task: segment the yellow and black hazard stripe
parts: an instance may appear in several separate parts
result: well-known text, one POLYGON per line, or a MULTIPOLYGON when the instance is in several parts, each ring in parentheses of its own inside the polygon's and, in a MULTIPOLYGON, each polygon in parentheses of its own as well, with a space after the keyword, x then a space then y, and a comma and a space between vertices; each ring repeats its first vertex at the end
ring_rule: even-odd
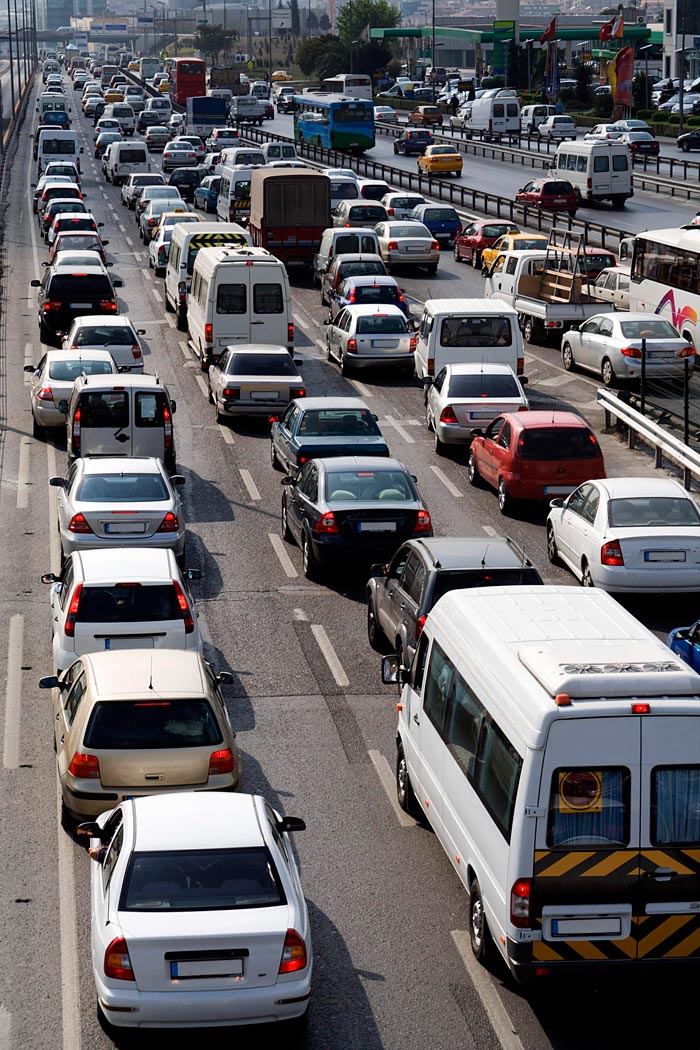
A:
POLYGON ((535 855, 534 874, 535 878, 549 878, 604 877, 614 875, 640 875, 640 855, 638 850, 615 850, 613 851, 579 851, 567 852, 537 851, 535 855))
POLYGON ((197 249, 207 247, 218 247, 228 245, 234 243, 247 244, 246 237, 242 235, 233 233, 228 233, 222 232, 199 233, 192 235, 190 242, 190 249, 197 249))

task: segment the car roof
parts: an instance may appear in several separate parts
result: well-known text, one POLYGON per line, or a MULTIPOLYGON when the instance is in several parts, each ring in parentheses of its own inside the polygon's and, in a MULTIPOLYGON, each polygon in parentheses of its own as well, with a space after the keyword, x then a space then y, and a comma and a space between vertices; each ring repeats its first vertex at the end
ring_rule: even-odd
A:
MULTIPOLYGON (((75 318, 73 322, 76 328, 81 327, 99 327, 112 326, 117 327, 132 326, 131 318, 127 315, 106 315, 98 314, 96 315, 83 315, 75 318)), ((127 375, 123 375, 120 382, 133 378, 137 378, 141 380, 149 378, 147 374, 136 377, 131 377, 127 375)))
POLYGON ((135 828, 134 849, 155 851, 239 848, 264 845, 255 807, 255 796, 240 793, 192 792, 175 792, 154 796, 144 796, 130 801, 135 828))
POLYGON ((303 411, 312 410, 369 410, 367 405, 362 399, 353 397, 319 396, 294 399, 293 403, 298 405, 303 411))
MULTIPOLYGON (((137 474, 149 473, 154 475, 163 473, 160 466, 159 461, 156 457, 115 457, 103 456, 91 457, 87 456, 80 459, 84 475, 121 474, 137 474)), ((114 383, 116 377, 108 375, 107 379, 114 383)), ((125 377, 119 376, 119 380, 125 377)))
POLYGON ((346 282, 352 282, 360 286, 369 286, 382 285, 398 287, 396 278, 391 275, 385 274, 368 275, 350 275, 343 280, 346 282))
POLYGON ((164 548, 119 548, 79 551, 71 556, 79 562, 84 582, 88 584, 114 581, 171 582, 177 571, 172 552, 164 548))
POLYGON ((589 429, 589 425, 585 419, 573 412, 556 410, 547 411, 543 410, 531 410, 526 412, 507 413, 502 414, 512 422, 516 422, 521 429, 538 428, 577 427, 589 429))
POLYGON ((446 364, 445 366, 452 375, 502 375, 506 374, 513 375, 513 370, 508 364, 495 363, 460 363, 446 364))
MULTIPOLYGON (((103 277, 108 275, 103 265, 87 265, 78 273, 74 273, 67 274, 63 272, 60 274, 61 278, 69 277, 90 276, 99 276, 103 277)), ((50 276, 54 276, 56 269, 61 269, 52 266, 50 272, 50 276)))
POLYGON ((531 567, 528 561, 523 562, 523 556, 511 539, 502 536, 480 538, 482 537, 434 537, 410 541, 412 546, 422 549, 437 568, 447 570, 470 568, 510 568, 531 567))
POLYGON ((154 698, 161 696, 179 698, 206 695, 207 687, 200 654, 191 650, 155 649, 129 650, 128 657, 123 651, 113 650, 92 653, 83 657, 91 666, 97 693, 100 699, 122 699, 131 697, 154 698))
POLYGON ((111 360, 112 356, 109 351, 97 348, 76 348, 67 350, 61 349, 52 349, 46 351, 46 358, 48 362, 57 361, 80 361, 85 358, 92 361, 97 360, 111 360))
MULTIPOLYGON (((615 311, 609 314, 604 312, 595 316, 597 317, 602 316, 608 317, 612 320, 620 322, 627 321, 651 322, 659 319, 666 320, 670 319, 653 312, 619 312, 615 311)), ((623 272, 628 272, 623 269, 623 272)))
POLYGON ((275 344, 254 344, 231 344, 225 348, 230 349, 236 354, 256 355, 261 354, 286 354, 291 361, 291 356, 286 347, 275 344))
POLYGON ((408 474, 407 468, 399 460, 392 458, 380 458, 372 456, 345 456, 329 458, 318 457, 315 461, 321 465, 323 469, 383 471, 389 472, 399 470, 408 474))
MULTIPOLYGON (((339 265, 350 262, 369 261, 375 262, 378 261, 383 261, 378 253, 369 253, 341 253, 336 255, 332 261, 332 265, 335 264, 339 265)), ((350 231, 344 229, 343 232, 357 232, 351 229, 350 231)))
POLYGON ((641 498, 652 497, 683 497, 695 502, 692 497, 676 479, 669 478, 627 477, 601 479, 598 483, 607 491, 610 498, 637 497, 641 498))
POLYGON ((391 316, 405 320, 405 316, 402 310, 397 306, 393 304, 351 304, 344 308, 352 312, 352 316, 391 316))

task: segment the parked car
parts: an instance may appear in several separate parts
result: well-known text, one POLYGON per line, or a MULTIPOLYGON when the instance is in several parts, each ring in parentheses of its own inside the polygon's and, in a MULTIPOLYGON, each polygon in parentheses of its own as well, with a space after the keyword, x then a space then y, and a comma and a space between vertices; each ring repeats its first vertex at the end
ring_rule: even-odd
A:
POLYGON ((293 400, 282 414, 273 420, 271 430, 271 461, 274 469, 281 469, 292 475, 309 460, 316 458, 327 459, 334 456, 389 456, 389 449, 378 425, 377 418, 362 400, 352 397, 323 396, 293 400))
POLYGON ((495 244, 499 239, 507 234, 520 234, 519 229, 511 223, 503 222, 494 222, 487 219, 469 221, 457 235, 454 242, 454 257, 457 262, 470 262, 475 269, 481 269, 483 251, 495 244))
POLYGON ((613 313, 596 314, 578 328, 565 333, 562 343, 562 363, 569 372, 577 367, 600 375, 605 386, 610 386, 621 380, 640 378, 642 366, 642 346, 646 347, 645 369, 647 377, 682 377, 687 366, 692 370, 694 366, 695 350, 668 320, 654 313, 613 313))
POLYGON ((420 155, 429 146, 434 145, 434 137, 431 132, 426 129, 414 129, 407 130, 400 136, 394 140, 393 147, 394 154, 401 154, 406 156, 413 155, 420 155))
POLYGON ((424 379, 427 428, 433 433, 436 454, 444 454, 451 445, 466 446, 472 441, 472 428, 485 426, 498 415, 509 412, 527 411, 529 404, 522 385, 528 379, 516 377, 508 364, 471 363, 445 365, 433 379, 424 379))

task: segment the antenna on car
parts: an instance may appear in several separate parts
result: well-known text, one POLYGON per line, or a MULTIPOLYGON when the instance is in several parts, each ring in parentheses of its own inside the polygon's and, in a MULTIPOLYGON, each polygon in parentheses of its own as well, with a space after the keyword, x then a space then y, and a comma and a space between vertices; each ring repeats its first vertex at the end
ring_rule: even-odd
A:
POLYGON ((149 683, 148 688, 153 691, 152 670, 152 656, 151 654, 150 661, 149 683))
POLYGON ((487 543, 482 556, 481 562, 481 566, 482 570, 485 570, 486 558, 490 546, 491 545, 487 543))

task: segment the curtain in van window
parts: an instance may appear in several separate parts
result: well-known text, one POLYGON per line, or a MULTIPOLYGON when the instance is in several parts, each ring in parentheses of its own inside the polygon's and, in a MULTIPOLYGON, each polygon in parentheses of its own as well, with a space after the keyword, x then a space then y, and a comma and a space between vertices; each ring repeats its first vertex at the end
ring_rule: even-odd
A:
POLYGON ((522 760, 500 729, 492 722, 486 725, 479 748, 479 756, 476 769, 475 788, 499 829, 507 840, 509 840, 522 760))
POLYGON ((653 776, 652 830, 652 842, 656 845, 671 845, 696 844, 700 843, 700 766, 674 767, 655 769, 653 776))
POLYGON ((424 702, 424 711, 437 730, 442 733, 444 718, 452 675, 452 666, 439 646, 435 643, 432 650, 425 691, 424 702))
POLYGON ((553 775, 550 799, 548 843, 551 848, 583 848, 625 846, 629 839, 629 770, 621 768, 601 770, 574 768, 556 770, 553 775))

